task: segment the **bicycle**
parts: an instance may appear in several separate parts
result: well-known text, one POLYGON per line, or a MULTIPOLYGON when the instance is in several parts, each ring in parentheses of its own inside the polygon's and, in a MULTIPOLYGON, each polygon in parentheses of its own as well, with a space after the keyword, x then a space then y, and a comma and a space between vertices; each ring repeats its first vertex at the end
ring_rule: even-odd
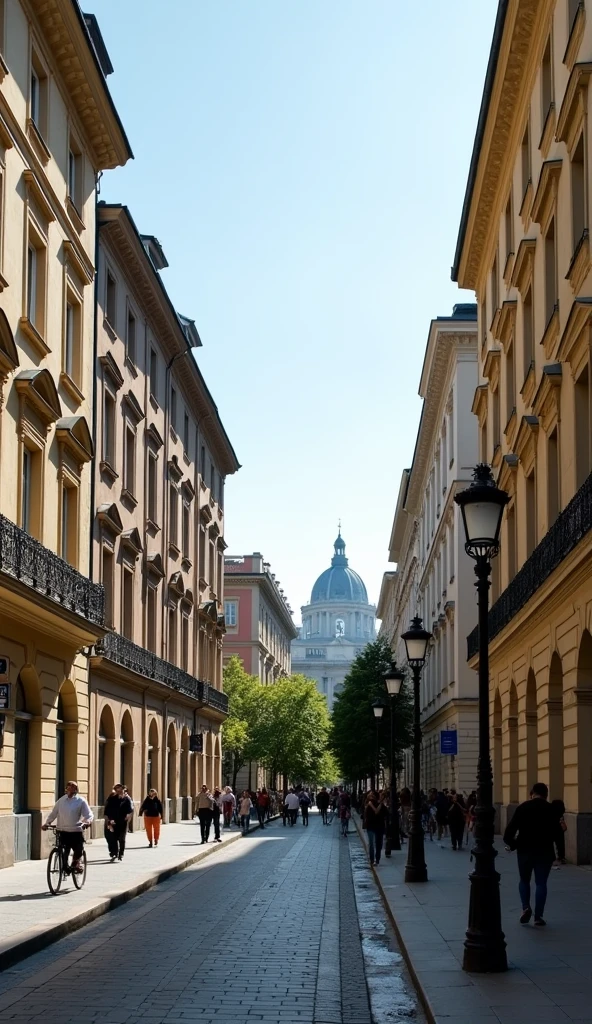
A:
MULTIPOLYGON (((49 854, 47 864, 47 881, 50 892, 55 896, 59 892, 64 878, 71 875, 75 888, 79 890, 85 885, 87 870, 87 859, 84 847, 79 862, 80 869, 77 873, 72 871, 72 862, 69 855, 69 862, 64 866, 63 848, 61 840, 61 834, 55 825, 49 825, 48 829, 54 832, 54 845, 49 854)), ((84 830, 90 826, 82 825, 84 843, 84 830)))

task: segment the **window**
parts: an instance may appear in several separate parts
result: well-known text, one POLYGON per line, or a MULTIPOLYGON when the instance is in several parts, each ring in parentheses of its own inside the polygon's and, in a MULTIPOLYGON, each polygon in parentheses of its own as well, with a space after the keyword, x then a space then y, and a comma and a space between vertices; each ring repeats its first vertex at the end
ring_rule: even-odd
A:
POLYGON ((182 614, 181 619, 181 666, 186 673, 189 668, 189 619, 187 615, 182 614))
POLYGON ((79 215, 82 213, 83 201, 83 175, 82 154, 79 147, 71 136, 68 153, 68 197, 74 205, 79 215))
POLYGON ((156 654, 157 618, 157 591, 155 587, 148 585, 147 590, 147 628, 146 645, 149 650, 156 654))
POLYGON ((223 509, 224 499, 224 479, 222 475, 223 474, 219 474, 219 482, 218 499, 218 503, 221 509, 223 509))
POLYGON ((515 393, 515 358, 514 354, 515 348, 513 340, 508 346, 506 353, 505 367, 506 375, 505 384, 506 382, 506 415, 508 423, 516 406, 515 393))
POLYGON ((134 573, 124 566, 123 568, 122 619, 122 632, 125 637, 129 639, 133 639, 133 608, 134 602, 133 583, 134 573))
POLYGON ((37 130, 44 138, 47 134, 48 108, 48 81, 46 72, 37 53, 33 49, 32 56, 30 83, 30 102, 29 115, 37 130))
POLYGON ((43 452, 39 449, 23 445, 22 454, 21 496, 20 521, 21 528, 32 536, 41 539, 42 514, 42 466, 43 452))
POLYGON ((109 464, 114 470, 115 466, 115 434, 116 412, 116 398, 106 386, 104 390, 103 413, 103 461, 109 464))
POLYGON ((547 446, 547 471, 548 493, 548 530, 553 525, 561 509, 560 482, 559 452, 558 437, 558 428, 556 426, 549 436, 547 446))
POLYGON ((30 532, 31 506, 32 475, 33 461, 33 455, 28 448, 24 447, 23 450, 22 475, 21 508, 21 527, 26 532, 30 532))
POLYGON ((189 435, 190 431, 189 422, 189 417, 186 411, 184 414, 183 441, 184 450, 186 454, 189 452, 189 435))
POLYGON ((480 432, 480 458, 483 463, 487 462, 487 423, 486 418, 481 425, 480 432))
POLYGON ((480 334, 481 338, 482 346, 485 347, 487 339, 487 325, 486 304, 485 299, 480 305, 480 334))
POLYGON ((328 693, 328 689, 329 677, 328 677, 323 676, 321 680, 322 690, 323 694, 327 694, 328 693))
POLYGON ((178 542, 178 492, 174 484, 170 483, 169 486, 169 543, 176 547, 178 542))
POLYGON ((209 573, 208 580, 211 590, 215 592, 216 591, 215 570, 215 550, 213 541, 211 541, 209 545, 209 573))
POLYGON ((176 663, 177 651, 176 622, 176 610, 173 608, 169 608, 168 615, 168 659, 172 664, 176 663))
POLYGON ((498 256, 496 252, 491 272, 491 317, 494 317, 499 305, 499 286, 498 263, 498 256))
POLYGON ((210 487, 212 499, 215 495, 215 469, 212 461, 210 464, 210 487))
POLYGON ((157 479, 157 475, 158 461, 156 455, 149 451, 148 456, 148 518, 155 526, 158 522, 157 497, 158 492, 157 479))
POLYGON ((526 557, 530 557, 536 546, 536 487, 535 474, 534 470, 525 478, 526 492, 526 557))
POLYGON ((182 511, 182 554, 185 559, 189 560, 190 556, 190 506, 188 502, 184 501, 182 511))
POLYGON ((583 133, 582 132, 576 146, 571 162, 572 221, 572 243, 574 253, 584 233, 587 223, 585 197, 585 157, 583 133))
POLYGON ((205 486, 206 480, 206 450, 203 444, 200 451, 200 473, 202 480, 205 486))
POLYGON ((514 250, 513 214, 512 191, 510 192, 505 210, 505 236, 506 260, 514 250))
POLYGON ((129 361, 135 366, 136 364, 136 319, 131 309, 128 307, 127 313, 126 336, 126 355, 129 361))
POLYGON ((557 277, 556 241, 555 224, 555 218, 552 218, 545 236, 544 256, 545 264, 545 324, 548 324, 555 310, 558 290, 557 277))
POLYGON ((237 627, 237 619, 238 603, 235 601, 228 600, 224 602, 224 611, 226 626, 231 627, 237 627))
POLYGON ((35 325, 36 315, 37 273, 37 253, 35 247, 30 243, 28 248, 27 285, 27 315, 31 323, 35 325))
POLYGON ((576 448, 576 485, 579 490, 590 472, 591 453, 590 436, 590 401, 589 370, 587 365, 577 379, 575 385, 575 423, 577 443, 576 448))
POLYGON ((63 358, 63 370, 75 383, 80 384, 81 380, 81 344, 82 322, 82 312, 81 305, 69 289, 67 294, 64 333, 63 358))
POLYGON ((552 66, 551 37, 548 38, 542 62, 541 75, 542 113, 542 123, 544 125, 553 101, 553 83, 552 66))
POLYGON ((173 430, 176 434, 177 424, 177 395, 175 387, 171 387, 170 421, 171 426, 173 430))
POLYGON ((105 592, 105 626, 109 628, 114 628, 114 603, 113 599, 114 595, 114 556, 113 551, 104 546, 102 550, 102 582, 105 592))
POLYGON ((492 420, 493 442, 493 450, 494 452, 501 442, 500 429, 500 395, 499 384, 492 393, 492 420))
POLYGON ((116 314, 117 292, 117 288, 115 279, 111 272, 107 270, 106 291, 106 318, 113 330, 116 330, 116 314))
POLYGON ((522 185, 522 193, 523 199, 531 179, 531 165, 530 142, 530 123, 528 120, 521 144, 521 163, 522 185))
POLYGON ((581 5, 580 0, 568 0, 568 34, 571 35, 571 34, 576 16, 581 5))
POLYGON ((78 549, 78 491, 75 486, 63 483, 62 488, 61 519, 61 557, 72 565, 77 567, 78 559, 77 555, 78 549))
POLYGON ((130 495, 135 496, 135 474, 136 452, 136 433, 132 426, 126 422, 125 435, 125 456, 124 479, 124 486, 130 495))
POLYGON ((151 347, 150 354, 150 369, 149 373, 150 381, 150 395, 154 400, 158 400, 158 357, 156 351, 151 347))
POLYGON ((46 268, 46 249, 42 238, 31 223, 29 223, 29 235, 27 255, 27 273, 26 306, 25 314, 29 321, 36 329, 39 334, 43 335, 45 319, 45 290, 46 268))
POLYGON ((205 545, 206 541, 205 536, 205 531, 204 527, 200 526, 199 535, 199 573, 202 579, 205 579, 206 574, 205 559, 205 545))
POLYGON ((527 377, 534 360, 534 326, 533 319, 534 315, 532 291, 532 285, 528 290, 523 301, 523 349, 524 371, 524 380, 527 377))

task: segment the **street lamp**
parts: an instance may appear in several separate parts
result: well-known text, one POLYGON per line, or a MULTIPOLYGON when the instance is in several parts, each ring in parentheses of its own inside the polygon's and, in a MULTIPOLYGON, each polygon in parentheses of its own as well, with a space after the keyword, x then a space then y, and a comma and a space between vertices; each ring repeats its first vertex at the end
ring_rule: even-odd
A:
POLYGON ((479 463, 473 472, 473 483, 453 498, 460 508, 466 537, 465 550, 475 561, 476 586, 478 598, 479 648, 478 686, 479 690, 479 737, 477 802, 475 812, 475 845, 473 851, 476 866, 470 876, 469 922, 464 946, 463 969, 473 972, 501 972, 507 969, 506 944, 501 924, 500 877, 495 868, 493 786, 489 736, 489 663, 488 594, 490 585, 491 559, 498 554, 500 532, 504 508, 509 500, 508 494, 496 486, 489 465, 479 463))
POLYGON ((379 699, 372 703, 372 707, 376 722, 376 768, 375 785, 378 790, 379 771, 380 769, 379 740, 379 733, 380 721, 382 717, 384 709, 384 703, 379 699))
POLYGON ((401 850, 398 811, 396 804, 396 792, 394 764, 394 719, 395 699, 398 695, 405 677, 404 672, 397 668, 394 660, 389 669, 384 675, 385 684, 389 696, 390 708, 390 815, 389 832, 386 839, 385 855, 390 856, 392 850, 401 850))
POLYGON ((412 620, 410 627, 401 637, 405 644, 408 662, 413 672, 414 690, 413 789, 412 808, 410 814, 408 852, 405 874, 405 882, 427 882, 427 871, 424 852, 424 837, 421 812, 420 765, 421 730, 420 723, 420 675, 426 659, 428 645, 432 637, 431 633, 424 629, 421 617, 415 616, 412 620))

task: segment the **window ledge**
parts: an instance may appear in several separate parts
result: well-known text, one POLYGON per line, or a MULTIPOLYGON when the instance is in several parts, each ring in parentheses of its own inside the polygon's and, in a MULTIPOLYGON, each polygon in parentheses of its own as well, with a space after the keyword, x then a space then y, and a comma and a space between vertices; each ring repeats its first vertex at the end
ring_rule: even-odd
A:
POLYGON ((149 399, 150 403, 154 411, 159 411, 160 407, 157 398, 151 393, 150 392, 149 399))
POLYGON ((190 465, 190 459, 185 450, 183 453, 183 459, 184 463, 188 466, 190 465))
POLYGON ((551 359, 554 355, 559 338, 559 305, 556 301, 551 315, 546 326, 541 342, 543 346, 546 358, 551 359))
POLYGON ((76 205, 70 195, 67 195, 66 200, 66 209, 70 220, 79 234, 85 229, 85 225, 76 205))
POLYGON ((146 529, 152 531, 156 533, 160 532, 160 528, 156 522, 149 517, 146 521, 146 529))
POLYGON ((9 284, 6 278, 0 273, 0 292, 1 292, 6 288, 10 285, 9 284))
POLYGON ((51 350, 47 345, 42 336, 34 325, 27 316, 22 316, 19 321, 19 325, 22 331, 33 345, 38 353, 43 357, 49 354, 51 350))
POLYGON ((574 294, 578 294, 585 278, 591 267, 589 232, 586 228, 577 244, 565 278, 570 282, 574 294))
POLYGON ((75 382, 66 371, 61 371, 59 379, 60 383, 64 388, 70 397, 79 405, 84 401, 84 396, 75 382))
POLYGON ((187 572, 191 570, 192 566, 191 560, 187 556, 183 556, 181 563, 182 569, 187 572))
POLYGON ((102 475, 108 479, 113 484, 119 477, 119 476, 115 469, 108 460, 102 460, 99 464, 99 468, 102 475))
POLYGON ((106 332, 111 339, 113 341, 117 340, 117 334, 115 330, 106 316, 103 319, 103 326, 106 332))
POLYGON ((571 71, 575 62, 583 36, 586 18, 585 3, 583 1, 579 3, 572 25, 570 29, 568 41, 564 55, 563 62, 568 68, 571 71))
POLYGON ((178 440, 178 436, 175 429, 172 425, 170 425, 169 430, 171 439, 175 444, 178 440))
POLYGON ((207 490, 207 486, 203 478, 203 477, 200 476, 200 485, 202 490, 205 491, 207 490))
POLYGON ((173 542, 169 540, 168 549, 169 555, 175 558, 179 557, 181 553, 177 545, 173 542))
POLYGON ((9 69, 3 56, 0 53, 0 83, 3 81, 7 74, 9 74, 9 69))
POLYGON ((131 358, 126 354, 124 363, 134 378, 137 378, 139 372, 136 366, 131 358))
POLYGON ((43 166, 47 166, 51 157, 51 153, 39 129, 33 119, 29 117, 26 123, 26 129, 28 138, 43 166))
POLYGON ((131 506, 135 509, 138 504, 138 500, 126 487, 122 487, 121 496, 122 500, 124 500, 131 506))

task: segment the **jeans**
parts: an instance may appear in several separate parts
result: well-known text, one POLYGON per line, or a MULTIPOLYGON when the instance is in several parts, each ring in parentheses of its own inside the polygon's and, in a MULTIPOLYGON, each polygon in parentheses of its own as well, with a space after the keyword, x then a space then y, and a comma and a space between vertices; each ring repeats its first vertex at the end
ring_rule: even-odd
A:
POLYGON ((68 866, 68 859, 70 851, 72 851, 73 857, 73 861, 79 861, 82 855, 83 849, 83 836, 82 832, 69 832, 61 831, 59 834, 59 843, 62 854, 62 863, 65 870, 68 866))
POLYGON ((289 814, 290 826, 296 825, 298 816, 298 808, 293 810, 289 808, 289 814))
POLYGON ((214 829, 215 836, 215 840, 220 840, 220 811, 213 813, 213 818, 212 818, 214 829))
POLYGON ((301 809, 303 825, 308 825, 309 808, 308 805, 301 804, 301 809))
POLYGON ((240 815, 240 825, 243 832, 246 833, 249 827, 250 821, 250 815, 249 814, 245 815, 240 815))
POLYGON ((323 824, 327 824, 327 809, 325 808, 320 808, 320 810, 322 821, 323 824))
POLYGON ((202 842, 208 843, 213 814, 211 809, 205 809, 198 809, 198 816, 200 824, 202 842))
POLYGON ((125 847, 127 831, 127 821, 116 822, 112 830, 108 829, 105 825, 105 837, 107 841, 110 856, 113 857, 123 858, 125 847))
POLYGON ((264 824, 266 816, 266 807, 264 806, 257 805, 257 812, 259 824, 261 828, 264 828, 264 824))
POLYGON ((530 907, 531 889, 531 876, 534 871, 535 883, 535 905, 534 912, 535 920, 543 917, 547 893, 547 880, 551 869, 552 863, 549 858, 539 858, 527 853, 518 853, 518 866, 520 878, 519 891, 523 910, 530 907))
POLYGON ((450 831, 452 846, 453 850, 457 848, 462 849, 464 833, 464 824, 450 824, 450 831))
POLYGON ((369 829, 367 831, 369 850, 369 857, 371 862, 379 863, 380 861, 383 843, 383 832, 369 829))

